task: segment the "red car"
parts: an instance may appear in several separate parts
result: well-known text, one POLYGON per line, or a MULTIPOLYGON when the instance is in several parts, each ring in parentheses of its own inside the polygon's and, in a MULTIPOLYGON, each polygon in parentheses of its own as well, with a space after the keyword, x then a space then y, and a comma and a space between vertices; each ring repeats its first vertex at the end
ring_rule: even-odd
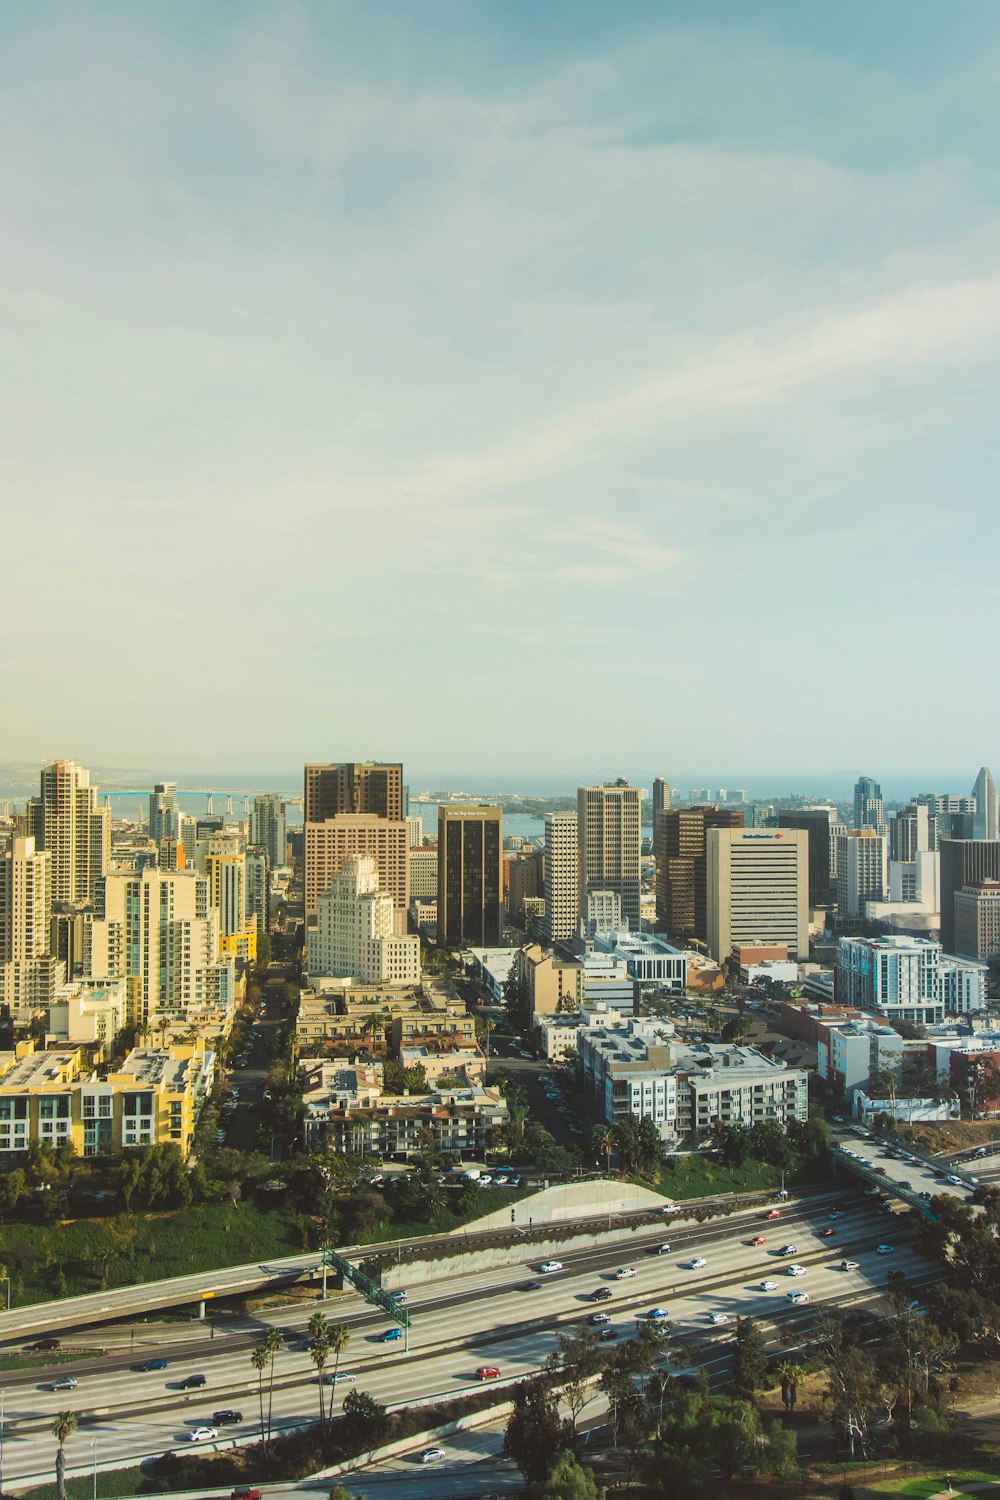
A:
POLYGON ((834 1228, 830 1227, 826 1227, 818 1231, 819 1237, 829 1237, 835 1235, 836 1232, 834 1228))
POLYGON ((499 1367, 493 1366, 480 1366, 476 1372, 476 1379, 483 1380, 498 1378, 502 1375, 499 1367))
POLYGON ((766 1220, 775 1220, 780 1218, 780 1210, 776 1209, 772 1209, 764 1216, 766 1220))
POLYGON ((749 1240, 748 1243, 751 1246, 762 1246, 766 1244, 766 1236, 758 1235, 749 1240))

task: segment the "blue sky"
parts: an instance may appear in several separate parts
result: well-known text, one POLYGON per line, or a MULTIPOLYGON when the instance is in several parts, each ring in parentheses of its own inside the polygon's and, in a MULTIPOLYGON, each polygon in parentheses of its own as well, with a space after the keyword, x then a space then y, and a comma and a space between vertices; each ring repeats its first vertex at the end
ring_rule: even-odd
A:
POLYGON ((725 766, 731 775, 861 769, 886 776, 996 760, 1000 705, 991 689, 997 595, 1000 6, 970 3, 640 3, 176 4, 6 5, 0 18, 0 311, 3 441, 0 445, 3 759, 65 754, 100 765, 290 767, 305 759, 382 754, 430 770, 553 772, 579 765, 725 766))

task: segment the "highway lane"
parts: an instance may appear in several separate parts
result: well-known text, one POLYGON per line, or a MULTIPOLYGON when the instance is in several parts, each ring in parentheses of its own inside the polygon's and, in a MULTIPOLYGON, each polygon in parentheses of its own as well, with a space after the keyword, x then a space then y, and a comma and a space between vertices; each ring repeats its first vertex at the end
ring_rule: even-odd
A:
MULTIPOLYGON (((769 1242, 763 1247, 748 1246, 755 1220, 729 1220, 727 1237, 708 1239, 707 1226, 700 1231, 708 1266, 695 1272, 685 1264, 699 1247, 691 1241, 668 1255, 631 1255, 636 1275, 618 1283, 612 1275, 621 1260, 616 1250, 587 1251, 565 1261, 566 1270, 544 1280, 543 1292, 522 1291, 535 1262, 455 1280, 443 1296, 438 1282, 411 1290, 413 1348, 409 1356, 377 1341, 388 1320, 356 1299, 347 1320, 352 1334, 340 1370, 357 1378, 353 1383, 390 1403, 421 1402, 475 1388, 477 1365, 497 1363, 507 1378, 537 1370, 554 1347, 557 1327, 584 1321, 595 1308, 588 1295, 601 1284, 613 1290, 606 1307, 624 1337, 634 1333, 637 1315, 664 1304, 675 1324, 675 1337, 706 1342, 731 1337, 731 1327, 711 1325, 710 1314, 752 1313, 779 1327, 794 1325, 796 1311, 785 1295, 791 1289, 807 1290, 811 1302, 870 1295, 883 1287, 889 1267, 920 1277, 929 1269, 901 1243, 892 1257, 875 1257, 874 1245, 891 1223, 895 1233, 903 1224, 873 1214, 863 1199, 835 1222, 836 1236, 822 1241, 814 1232, 828 1223, 818 1214, 791 1213, 781 1221, 761 1227, 769 1242), (790 1238, 799 1246, 795 1260, 808 1268, 805 1276, 791 1279, 775 1248, 790 1238), (836 1270, 844 1254, 860 1262, 858 1273, 836 1270), (761 1280, 777 1282, 778 1292, 762 1292, 761 1280)), ((254 1440, 258 1425, 256 1384, 246 1349, 219 1339, 179 1359, 172 1351, 168 1371, 138 1375, 123 1367, 122 1358, 87 1366, 75 1392, 39 1392, 37 1376, 11 1371, 5 1378, 7 1430, 5 1469, 9 1481, 48 1471, 51 1462, 49 1426, 53 1413, 66 1407, 81 1414, 81 1441, 97 1435, 99 1466, 111 1467, 181 1445, 190 1429, 220 1406, 235 1406, 245 1417, 239 1428, 221 1429, 220 1444, 254 1440), (184 1394, 178 1380, 189 1373, 206 1373, 206 1389, 184 1394)), ((275 1363, 274 1412, 279 1424, 314 1420, 317 1407, 316 1379, 306 1353, 281 1351, 275 1363)), ((282 1315, 303 1322, 302 1312, 282 1315)))
MULTIPOLYGON (((884 1177, 886 1188, 908 1182, 915 1193, 927 1192, 933 1197, 940 1194, 955 1197, 965 1202, 973 1190, 961 1182, 949 1183, 946 1175, 955 1175, 946 1159, 931 1167, 907 1151, 905 1144, 896 1149, 904 1153, 903 1161, 890 1155, 888 1148, 870 1137, 860 1137, 848 1127, 831 1133, 831 1140, 836 1143, 842 1156, 846 1150, 853 1152, 864 1165, 884 1177)), ((967 1171, 969 1164, 963 1164, 963 1171, 967 1171)))

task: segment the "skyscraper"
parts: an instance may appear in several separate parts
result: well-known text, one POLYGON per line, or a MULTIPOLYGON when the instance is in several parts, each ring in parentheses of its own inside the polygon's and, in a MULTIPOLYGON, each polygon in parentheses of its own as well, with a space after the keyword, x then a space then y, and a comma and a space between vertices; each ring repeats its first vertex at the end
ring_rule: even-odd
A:
POLYGON ((544 893, 545 906, 542 927, 543 938, 549 944, 567 939, 576 933, 579 919, 579 859, 577 814, 569 811, 548 813, 545 818, 544 893))
POLYGON ((831 821, 836 809, 825 807, 810 808, 782 809, 776 815, 776 826, 780 828, 801 829, 808 833, 809 866, 809 903, 811 907, 826 907, 830 901, 831 887, 831 821))
POLYGON ((863 776, 857 780, 854 791, 854 827, 859 828, 871 827, 883 832, 885 817, 881 786, 871 778, 863 776))
POLYGON ((619 896, 623 923, 632 931, 640 929, 641 791, 620 777, 615 783, 578 788, 577 801, 578 839, 579 919, 585 923, 588 919, 587 895, 593 891, 609 891, 619 896))
POLYGON ((88 902, 93 900, 97 882, 110 868, 111 809, 98 809, 96 788, 90 785, 89 772, 71 761, 56 761, 44 767, 40 774, 40 795, 29 804, 33 819, 36 848, 49 852, 52 902, 88 902))
POLYGON ((713 827, 707 831, 708 948, 718 962, 728 957, 734 944, 787 945, 790 956, 808 957, 808 833, 804 830, 772 830, 713 827))
POLYGON ((250 843, 261 846, 266 850, 272 869, 283 867, 286 863, 286 810, 284 801, 278 793, 258 794, 254 800, 251 816, 250 843))
POLYGON ((318 898, 344 859, 353 854, 371 854, 378 864, 380 889, 392 893, 398 931, 405 932, 409 895, 408 862, 409 833, 403 809, 403 783, 401 763, 356 763, 306 764, 304 780, 304 876, 307 931, 315 926, 318 898))
POLYGON ((684 942, 693 938, 707 940, 706 857, 706 830, 713 828, 744 828, 745 816, 742 810, 702 806, 687 809, 670 809, 654 814, 654 855, 656 867, 657 924, 673 941, 684 942))
POLYGON ((942 948, 945 953, 955 953, 956 936, 955 895, 965 887, 978 886, 988 881, 993 882, 1000 881, 1000 840, 940 840, 939 845, 940 867, 940 931, 942 948))
POLYGON ((973 826, 973 835, 975 839, 996 840, 1000 837, 1000 803, 995 782, 988 768, 982 766, 972 790, 972 795, 976 801, 973 826))
POLYGON ((671 787, 664 778, 658 777, 654 779, 652 793, 652 809, 654 820, 656 813, 669 810, 671 806, 671 787))
POLYGON ((502 934, 502 809, 498 806, 443 804, 439 807, 438 830, 438 901, 437 922, 438 946, 449 947, 499 945, 502 934))
POLYGON ((398 763, 357 763, 308 764, 305 768, 304 797, 304 823, 317 822, 344 814, 371 814, 390 821, 398 821, 404 819, 402 765, 398 763))
POLYGON ((180 839, 180 812, 177 800, 175 783, 156 783, 149 797, 149 826, 148 830, 150 839, 158 845, 165 838, 180 839))

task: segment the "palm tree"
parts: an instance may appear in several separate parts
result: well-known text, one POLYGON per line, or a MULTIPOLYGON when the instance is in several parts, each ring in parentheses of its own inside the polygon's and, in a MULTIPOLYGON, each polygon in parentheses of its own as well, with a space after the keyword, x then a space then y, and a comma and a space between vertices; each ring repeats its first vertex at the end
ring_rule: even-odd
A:
POLYGON ((284 1343, 284 1335, 279 1329, 271 1327, 263 1341, 263 1345, 267 1352, 269 1365, 269 1384, 267 1430, 267 1444, 270 1449, 273 1402, 273 1388, 275 1355, 284 1343))
POLYGON ((258 1375, 258 1389, 260 1413, 260 1428, 262 1449, 266 1449, 266 1436, 264 1418, 263 1389, 263 1373, 269 1361, 269 1354, 265 1345, 262 1341, 254 1347, 251 1354, 251 1362, 258 1375))
POLYGON ((323 1339, 327 1337, 329 1325, 326 1314, 318 1310, 310 1316, 307 1326, 307 1332, 311 1340, 323 1339))
POLYGON ((790 1414, 796 1404, 798 1384, 805 1379, 806 1372, 800 1364, 784 1359, 778 1366, 776 1372, 781 1384, 782 1400, 787 1410, 790 1414))
MULTIPOLYGON (((328 1349, 334 1356, 334 1392, 336 1389, 341 1355, 346 1347, 349 1340, 349 1330, 347 1324, 334 1322, 329 1324, 325 1336, 328 1349)), ((331 1396, 330 1409, 330 1419, 332 1425, 333 1409, 333 1400, 331 1396)))
POLYGON ((65 1458, 64 1443, 77 1427, 77 1417, 73 1412, 63 1411, 57 1414, 52 1423, 51 1429, 58 1442, 56 1461, 56 1474, 57 1500, 66 1500, 65 1475, 65 1458))
POLYGON ((310 1347, 310 1358, 317 1371, 318 1381, 320 1421, 320 1435, 324 1434, 326 1425, 325 1412, 325 1370, 329 1357, 330 1347, 325 1337, 313 1337, 310 1347))
POLYGON ((614 1138, 612 1130, 606 1125, 596 1126, 593 1132, 592 1139, 595 1149, 605 1154, 608 1174, 610 1174, 611 1166, 611 1158, 614 1147, 614 1138))

